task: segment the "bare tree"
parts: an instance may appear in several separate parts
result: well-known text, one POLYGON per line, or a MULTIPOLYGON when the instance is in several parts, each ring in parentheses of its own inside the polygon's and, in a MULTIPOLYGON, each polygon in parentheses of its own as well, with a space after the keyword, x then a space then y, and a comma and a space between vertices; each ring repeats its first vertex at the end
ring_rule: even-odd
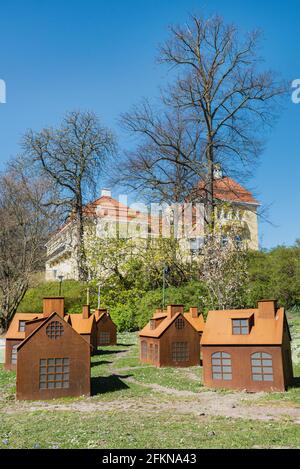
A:
POLYGON ((126 129, 138 135, 141 139, 136 151, 128 154, 124 166, 124 181, 128 176, 129 184, 135 188, 146 187, 163 192, 163 187, 178 186, 178 179, 170 176, 174 174, 179 175, 179 191, 186 192, 191 181, 201 178, 203 185, 201 201, 205 203, 207 225, 213 228, 214 222, 214 169, 219 163, 227 174, 237 171, 240 175, 250 169, 252 164, 262 151, 267 129, 274 123, 275 113, 280 98, 287 90, 286 84, 277 78, 273 72, 263 70, 258 52, 260 34, 256 31, 242 37, 235 25, 227 25, 218 15, 208 19, 192 15, 189 22, 183 26, 171 26, 170 37, 161 48, 159 61, 170 66, 175 76, 171 85, 162 92, 161 101, 164 111, 159 114, 148 104, 143 103, 121 117, 126 129))
POLYGON ((76 255, 79 280, 87 280, 86 259, 83 240, 84 230, 84 204, 87 202, 93 188, 97 187, 107 161, 110 156, 114 154, 116 148, 115 139, 111 131, 105 127, 101 125, 94 113, 77 111, 66 114, 59 129, 48 128, 38 132, 29 131, 25 136, 23 144, 26 155, 37 169, 39 173, 45 175, 53 181, 57 189, 57 198, 49 202, 49 205, 62 207, 67 211, 69 222, 74 223, 76 236, 76 255))
POLYGON ((46 180, 36 176, 30 172, 30 168, 26 168, 21 160, 15 160, 0 177, 0 330, 5 331, 31 283, 34 274, 41 271, 44 267, 45 255, 45 243, 49 232, 53 227, 52 221, 54 217, 50 210, 44 211, 40 208, 47 202, 51 189, 46 180))

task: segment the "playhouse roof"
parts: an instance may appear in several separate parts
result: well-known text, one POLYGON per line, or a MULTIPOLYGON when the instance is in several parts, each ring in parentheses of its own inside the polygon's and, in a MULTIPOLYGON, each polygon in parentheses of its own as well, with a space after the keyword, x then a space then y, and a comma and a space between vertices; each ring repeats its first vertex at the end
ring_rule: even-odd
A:
MULTIPOLYGON (((42 320, 38 326, 20 343, 17 348, 17 350, 21 349, 24 345, 25 344, 30 340, 32 336, 42 328, 47 323, 55 317, 59 318, 58 319, 63 321, 63 319, 58 313, 54 312, 52 314, 47 317, 45 317, 43 321, 42 320)), ((70 327, 76 332, 72 326, 66 322, 68 328, 69 327, 70 327)), ((82 337, 82 341, 83 339, 85 343, 89 345, 87 341, 82 337)))
MULTIPOLYGON (((168 328, 180 315, 182 316, 181 312, 177 312, 172 318, 170 318, 165 315, 163 320, 156 328, 152 330, 150 327, 150 322, 139 332, 139 336, 148 337, 159 338, 168 328)), ((159 319, 156 315, 151 319, 159 319)))
POLYGON ((186 312, 188 313, 184 313, 184 316, 188 321, 197 331, 198 332, 203 332, 205 325, 203 314, 200 314, 197 318, 193 317, 191 312, 186 312))
POLYGON ((88 318, 82 318, 82 314, 70 314, 65 316, 65 321, 68 322, 70 321, 71 326, 80 334, 91 334, 95 318, 93 314, 88 318))
POLYGON ((248 345, 281 345, 283 341, 283 334, 285 321, 285 313, 284 308, 278 309, 273 317, 261 317, 258 309, 254 309, 237 310, 209 311, 206 322, 204 332, 202 336, 201 345, 239 345, 243 346, 248 345), (232 319, 250 319, 252 316, 253 324, 250 328, 250 333, 246 335, 234 335, 232 332, 232 319))
POLYGON ((16 313, 13 318, 6 334, 6 339, 14 339, 18 340, 19 339, 23 340, 25 337, 25 331, 19 331, 19 321, 31 321, 35 319, 39 319, 43 318, 43 314, 41 313, 16 313))

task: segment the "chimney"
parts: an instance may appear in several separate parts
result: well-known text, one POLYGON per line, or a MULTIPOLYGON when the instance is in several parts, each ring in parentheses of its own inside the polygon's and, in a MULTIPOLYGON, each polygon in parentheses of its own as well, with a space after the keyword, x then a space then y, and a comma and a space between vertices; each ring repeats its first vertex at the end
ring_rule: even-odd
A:
POLYGON ((82 308, 82 318, 84 319, 88 319, 90 316, 90 305, 84 305, 82 308))
POLYGON ((52 313, 56 312, 59 316, 63 318, 64 316, 64 297, 49 297, 47 298, 43 298, 43 316, 46 317, 50 316, 52 313))
POLYGON ((277 300, 262 300, 258 301, 258 316, 261 318, 275 318, 276 313, 277 309, 277 300))
POLYGON ((111 197, 111 191, 108 189, 102 189, 101 192, 101 197, 111 197))
POLYGON ((198 318, 198 308, 196 307, 191 307, 190 309, 190 313, 192 318, 198 318))
POLYGON ((95 315, 96 319, 98 319, 102 313, 107 313, 107 309, 105 308, 97 308, 99 309, 95 309, 95 315))
POLYGON ((182 305, 170 305, 168 306, 167 307, 167 315, 168 319, 171 319, 175 314, 179 312, 183 314, 184 310, 184 306, 182 305))

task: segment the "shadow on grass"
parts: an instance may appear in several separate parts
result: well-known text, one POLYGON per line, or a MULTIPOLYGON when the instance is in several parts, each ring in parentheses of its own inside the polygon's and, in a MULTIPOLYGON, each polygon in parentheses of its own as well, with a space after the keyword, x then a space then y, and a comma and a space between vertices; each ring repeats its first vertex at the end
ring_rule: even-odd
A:
POLYGON ((109 355, 123 353, 127 351, 128 350, 106 350, 100 349, 102 350, 97 350, 97 351, 94 355, 94 356, 109 355))
POLYGON ((105 360, 101 360, 103 361, 99 361, 91 362, 91 367, 99 366, 101 365, 112 364, 113 362, 105 360))
POLYGON ((121 378, 125 379, 133 375, 117 375, 113 374, 113 375, 106 377, 91 377, 91 394, 94 395, 101 394, 118 391, 120 390, 129 389, 129 386, 122 381, 121 378))
POLYGON ((300 377, 295 377, 293 381, 293 383, 291 387, 298 388, 300 388, 300 377))
POLYGON ((119 343, 116 345, 124 347, 131 347, 137 344, 129 344, 119 343))

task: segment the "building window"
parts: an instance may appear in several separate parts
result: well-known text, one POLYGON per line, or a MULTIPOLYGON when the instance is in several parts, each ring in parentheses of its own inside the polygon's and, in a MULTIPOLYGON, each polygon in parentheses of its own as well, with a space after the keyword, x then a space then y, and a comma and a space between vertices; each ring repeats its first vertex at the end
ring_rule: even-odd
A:
POLYGON ((249 333, 249 320, 247 319, 242 319, 244 320, 238 319, 233 319, 232 322, 232 331, 233 335, 248 335, 249 333))
POLYGON ((212 355, 212 376, 214 380, 221 380, 228 381, 232 380, 232 370, 231 355, 227 353, 223 352, 218 352, 213 354, 212 355))
POLYGON ((63 335, 64 329, 63 325, 58 321, 53 321, 47 326, 46 331, 47 336, 51 339, 56 339, 62 336, 63 335))
POLYGON ((142 341, 141 346, 141 358, 145 360, 147 359, 147 343, 146 341, 142 341))
POLYGON ((158 344, 155 344, 154 349, 154 360, 156 363, 159 362, 159 349, 158 344))
POLYGON ((19 322, 19 332, 25 332, 25 327, 26 321, 22 320, 20 321, 19 322))
POLYGON ((100 331, 99 338, 100 345, 109 345, 110 343, 110 332, 104 331, 100 331))
POLYGON ((180 329, 178 330, 184 329, 185 325, 185 322, 183 318, 179 318, 175 321, 175 325, 176 329, 180 329))
POLYGON ((187 342, 176 342, 172 343, 172 360, 175 362, 183 362, 188 361, 189 357, 189 353, 188 344, 187 342))
POLYGON ((149 361, 151 361, 152 363, 153 359, 153 344, 150 344, 149 347, 149 361))
POLYGON ((273 381, 273 370, 272 355, 266 353, 262 353, 261 352, 252 354, 251 358, 252 374, 252 381, 273 381))
POLYGON ((11 355, 11 364, 15 365, 17 362, 17 349, 18 345, 14 345, 12 348, 11 355))
POLYGON ((69 358, 50 358, 48 359, 41 359, 40 362, 39 385, 40 389, 48 389, 69 388, 70 364, 69 358))

